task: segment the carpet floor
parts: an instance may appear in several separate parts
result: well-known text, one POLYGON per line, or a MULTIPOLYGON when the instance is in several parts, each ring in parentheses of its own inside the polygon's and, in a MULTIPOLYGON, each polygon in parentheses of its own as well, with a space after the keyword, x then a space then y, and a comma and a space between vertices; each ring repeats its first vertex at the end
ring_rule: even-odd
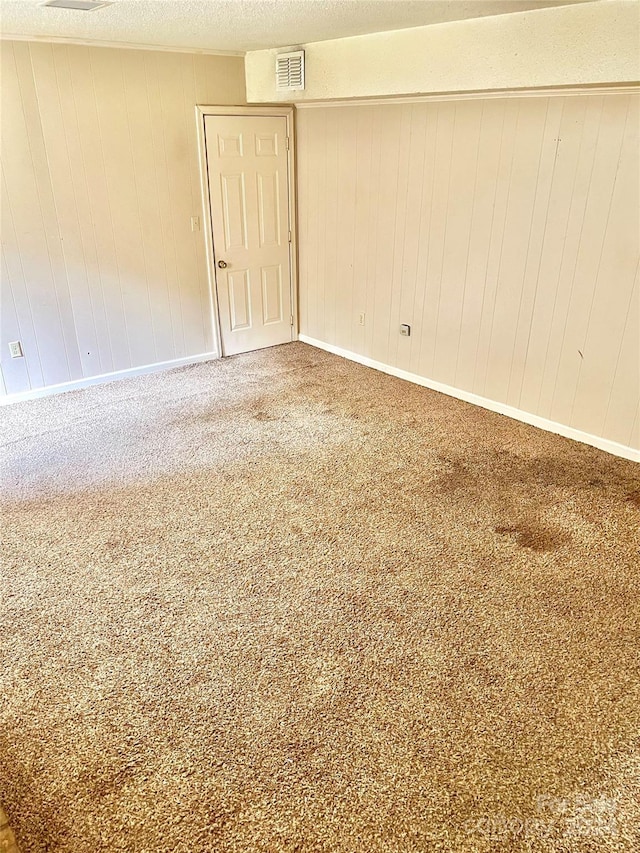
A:
POLYGON ((0 800, 22 851, 275 853, 403 853, 417 851, 636 851, 640 844, 640 470, 631 463, 297 343, 20 404, 2 409, 3 574, 1 608, 0 800))

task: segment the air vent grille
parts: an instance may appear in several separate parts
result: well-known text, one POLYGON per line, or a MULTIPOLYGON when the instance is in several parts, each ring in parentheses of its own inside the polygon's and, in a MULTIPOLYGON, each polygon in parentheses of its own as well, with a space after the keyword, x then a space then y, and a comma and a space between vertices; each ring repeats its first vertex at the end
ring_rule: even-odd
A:
POLYGON ((299 51, 280 54, 276 55, 276 89, 280 91, 303 90, 305 86, 304 61, 304 51, 299 51))
POLYGON ((40 4, 43 6, 64 9, 87 11, 92 11, 111 4, 113 0, 48 0, 40 4))

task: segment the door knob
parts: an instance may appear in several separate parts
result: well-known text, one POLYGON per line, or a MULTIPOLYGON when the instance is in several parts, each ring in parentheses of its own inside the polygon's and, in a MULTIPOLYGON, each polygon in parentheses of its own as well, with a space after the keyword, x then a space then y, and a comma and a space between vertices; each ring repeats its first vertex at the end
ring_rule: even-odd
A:
POLYGON ((217 264, 220 269, 224 269, 227 268, 227 263, 223 260, 219 260, 217 264))

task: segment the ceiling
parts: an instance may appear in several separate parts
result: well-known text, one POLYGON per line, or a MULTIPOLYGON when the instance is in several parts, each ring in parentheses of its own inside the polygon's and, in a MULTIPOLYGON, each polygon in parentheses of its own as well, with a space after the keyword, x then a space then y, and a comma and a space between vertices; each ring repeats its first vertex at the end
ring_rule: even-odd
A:
POLYGON ((0 29, 4 38, 21 37, 97 42, 243 53, 249 50, 293 45, 344 37, 564 5, 591 0, 115 0, 111 5, 89 12, 44 7, 41 0, 0 0, 0 29))

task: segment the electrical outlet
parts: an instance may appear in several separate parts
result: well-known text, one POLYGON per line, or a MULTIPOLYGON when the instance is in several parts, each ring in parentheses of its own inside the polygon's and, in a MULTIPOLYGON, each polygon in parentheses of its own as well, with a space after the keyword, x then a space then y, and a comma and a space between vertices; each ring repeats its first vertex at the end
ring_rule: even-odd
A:
POLYGON ((196 232, 200 230, 200 218, 197 216, 192 216, 191 219, 191 230, 192 232, 196 232))
POLYGON ((365 324, 365 316, 366 318, 365 312, 360 312, 358 321, 360 326, 364 326, 365 324))
POLYGON ((20 341, 16 341, 8 343, 11 358, 18 358, 23 357, 23 353, 20 341))
POLYGON ((400 334, 404 336, 410 336, 411 332, 411 328, 410 325, 406 324, 401 324, 400 329, 400 334))

